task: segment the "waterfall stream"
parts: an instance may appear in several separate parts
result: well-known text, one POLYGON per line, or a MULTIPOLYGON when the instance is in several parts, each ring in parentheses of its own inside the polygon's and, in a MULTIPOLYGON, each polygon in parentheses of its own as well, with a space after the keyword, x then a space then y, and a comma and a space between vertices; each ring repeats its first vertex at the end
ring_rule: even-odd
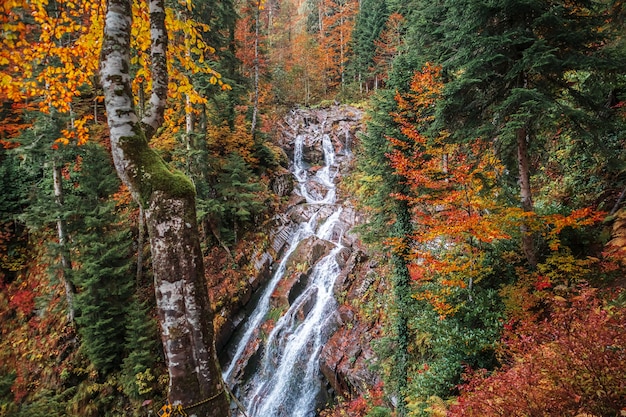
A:
POLYGON ((338 260, 341 251, 346 249, 341 244, 345 227, 341 221, 342 207, 336 200, 336 177, 339 169, 335 147, 322 122, 307 128, 294 136, 292 170, 296 183, 296 192, 305 200, 302 219, 297 226, 278 265, 240 331, 229 362, 225 365, 224 378, 241 399, 248 417, 308 417, 316 415, 323 383, 319 368, 319 356, 332 328, 333 316, 337 308, 333 292, 334 283, 341 270, 338 260), (290 273, 289 269, 294 267, 291 257, 306 239, 312 239, 327 251, 309 269, 304 287, 267 334, 262 334, 261 327, 272 310, 272 297, 281 280, 290 273), (323 165, 313 167, 305 159, 304 147, 307 140, 323 151, 323 165), (242 370, 250 359, 249 350, 255 343, 261 345, 258 362, 251 376, 244 378, 242 370))

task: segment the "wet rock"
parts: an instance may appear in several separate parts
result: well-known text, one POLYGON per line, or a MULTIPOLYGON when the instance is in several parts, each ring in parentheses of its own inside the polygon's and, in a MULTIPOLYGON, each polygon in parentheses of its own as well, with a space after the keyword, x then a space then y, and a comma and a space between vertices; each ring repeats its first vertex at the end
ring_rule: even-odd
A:
POLYGON ((366 257, 365 253, 359 250, 350 253, 350 257, 346 260, 341 272, 335 282, 334 289, 335 298, 340 299, 343 292, 347 294, 350 287, 356 279, 356 272, 359 265, 365 261, 366 257))
POLYGON ((268 252, 264 251, 256 253, 253 257, 252 262, 254 269, 254 273, 249 276, 248 282, 252 290, 252 291, 256 291, 261 285, 265 283, 270 279, 273 261, 272 256, 268 252))
MULTIPOLYGON (((369 368, 375 356, 370 344, 377 332, 368 325, 361 323, 354 323, 350 321, 353 325, 340 327, 331 337, 322 350, 320 358, 320 367, 321 371, 335 392, 347 396, 351 396, 377 384, 379 378, 369 368)), ((345 311, 339 315, 348 316, 349 312, 345 311)))
POLYGON ((293 174, 287 170, 283 169, 273 177, 270 183, 270 186, 273 192, 280 197, 284 197, 289 195, 293 192, 294 184, 293 174))
POLYGON ((314 236, 310 236, 302 241, 297 247, 295 251, 291 254, 287 263, 287 269, 304 270, 309 269, 323 257, 327 255, 334 247, 332 243, 314 236))
POLYGON ((324 155, 322 150, 318 143, 311 141, 305 141, 303 148, 303 161, 312 166, 318 166, 324 164, 324 155))
MULTIPOLYGON (((263 322, 257 326, 259 338, 239 345, 246 349, 237 360, 234 373, 243 391, 256 382, 251 380, 251 375, 259 365, 257 361, 262 355, 264 364, 274 354, 272 349, 278 349, 286 343, 293 329, 292 325, 311 317, 312 308, 319 312, 316 302, 327 298, 329 290, 344 297, 354 295, 358 276, 364 276, 358 271, 366 256, 358 250, 358 238, 349 230, 361 219, 347 197, 329 195, 327 201, 320 201, 330 192, 335 193, 335 188, 329 182, 339 183, 342 174, 349 171, 351 163, 351 148, 362 117, 362 112, 338 106, 323 109, 300 109, 285 117, 280 144, 288 156, 293 159, 295 141, 302 139, 304 165, 297 163, 297 175, 307 188, 300 192, 300 184, 284 171, 271 180, 270 187, 280 197, 289 197, 286 213, 277 215, 268 223, 270 234, 265 249, 250 256, 250 264, 255 271, 249 279, 253 300, 261 296, 261 282, 269 279, 292 241, 298 228, 306 222, 321 235, 320 226, 341 207, 339 221, 323 232, 324 240, 312 235, 300 242, 286 261, 285 272, 271 292, 268 309, 262 311, 263 322), (334 259, 342 270, 333 288, 308 286, 314 279, 319 280, 317 272, 313 275, 314 266, 339 246, 334 259), (330 143, 335 151, 331 171, 325 167, 323 147, 330 143), (313 197, 317 202, 309 204, 301 193, 313 197), (268 339, 283 341, 269 344, 268 339), (277 319, 288 310, 287 317, 277 319), (335 204, 325 204, 329 200, 335 204)), ((376 382, 367 368, 373 354, 370 347, 372 325, 362 324, 356 312, 345 306, 335 311, 336 303, 332 300, 324 303, 328 308, 317 343, 321 340, 327 341, 319 361, 324 376, 336 393, 350 393, 376 382)), ((231 320, 233 328, 240 327, 241 317, 233 311, 231 320)), ((311 345, 306 348, 313 352, 319 352, 319 348, 311 345)))
POLYGON ((336 257, 336 261, 339 266, 342 270, 342 274, 346 266, 347 262, 351 256, 352 253, 350 249, 346 247, 343 247, 339 252, 336 257))
POLYGON ((314 265, 331 251, 334 245, 328 241, 322 240, 314 236, 310 236, 302 241, 290 256, 286 264, 285 275, 280 281, 272 295, 271 303, 273 308, 284 308, 289 306, 302 292, 306 286, 308 278, 314 265))
MULTIPOLYGON (((302 300, 295 314, 298 318, 299 321, 303 321, 309 313, 313 307, 315 302, 315 298, 317 297, 317 292, 318 292, 317 288, 313 288, 302 300)), ((290 300, 291 304, 294 300, 290 300)))
POLYGON ((307 204, 302 204, 292 207, 289 211, 289 217, 293 222, 298 223, 302 223, 315 216, 316 223, 312 226, 316 227, 324 221, 331 215, 333 214, 333 208, 327 205, 307 204))
POLYGON ((289 242, 290 242, 297 228, 297 226, 285 215, 279 215, 274 218, 272 231, 270 237, 270 244, 276 258, 280 258, 289 242))

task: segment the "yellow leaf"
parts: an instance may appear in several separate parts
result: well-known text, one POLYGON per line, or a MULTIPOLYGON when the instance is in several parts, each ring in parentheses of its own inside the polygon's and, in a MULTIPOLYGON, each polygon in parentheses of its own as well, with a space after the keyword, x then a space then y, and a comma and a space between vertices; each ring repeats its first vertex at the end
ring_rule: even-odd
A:
POLYGON ((8 86, 12 84, 12 78, 11 76, 7 74, 3 74, 0 80, 0 86, 8 86))

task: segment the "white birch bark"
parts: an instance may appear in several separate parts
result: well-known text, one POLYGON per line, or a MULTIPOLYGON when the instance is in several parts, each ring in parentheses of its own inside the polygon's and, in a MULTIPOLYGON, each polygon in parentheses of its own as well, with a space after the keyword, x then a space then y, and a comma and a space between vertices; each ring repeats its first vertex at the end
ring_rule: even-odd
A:
POLYGON ((140 122, 134 109, 129 70, 130 62, 131 0, 108 0, 102 49, 100 73, 105 99, 113 158, 119 176, 129 188, 133 196, 144 209, 151 246, 157 304, 162 340, 170 377, 168 397, 171 403, 182 405, 189 416, 223 417, 229 415, 229 401, 222 388, 223 384, 215 353, 212 322, 213 314, 210 308, 198 235, 195 207, 195 190, 189 179, 179 172, 172 170, 148 145, 147 137, 154 134, 162 122, 167 84, 167 68, 165 59, 166 37, 163 0, 150 0, 152 34, 153 59, 152 76, 156 90, 166 89, 164 95, 161 91, 152 91, 146 117, 140 122))
POLYGON ((164 114, 166 102, 168 85, 167 58, 167 51, 168 39, 165 24, 165 7, 164 0, 149 0, 151 44, 150 54, 151 60, 152 86, 150 98, 142 123, 146 137, 149 139, 155 134, 157 129, 161 126, 164 120, 164 114))
MULTIPOLYGON (((534 208, 532 197, 532 191, 530 181, 530 166, 528 150, 528 133, 526 128, 520 128, 517 133, 517 149, 521 206, 525 212, 532 212, 534 208)), ((537 264, 536 251, 532 232, 528 222, 524 221, 520 228, 522 236, 522 249, 526 257, 529 264, 534 268, 537 264)))
MULTIPOLYGON (((60 215, 57 219, 57 232, 60 250, 60 257, 62 269, 61 275, 61 280, 64 286, 65 294, 67 305, 67 318, 71 324, 74 320, 75 315, 74 308, 74 295, 76 291, 75 287, 67 274, 71 269, 71 262, 69 252, 67 245, 67 238, 65 222, 60 215)), ((64 199, 63 192, 61 167, 53 156, 53 185, 55 201, 59 209, 60 214, 63 210, 64 199)))
POLYGON ((259 101, 259 89, 260 67, 260 50, 259 52, 260 44, 260 9, 261 7, 260 0, 257 0, 255 6, 255 29, 254 52, 254 83, 253 110, 251 124, 251 135, 254 135, 256 130, 257 124, 259 101))

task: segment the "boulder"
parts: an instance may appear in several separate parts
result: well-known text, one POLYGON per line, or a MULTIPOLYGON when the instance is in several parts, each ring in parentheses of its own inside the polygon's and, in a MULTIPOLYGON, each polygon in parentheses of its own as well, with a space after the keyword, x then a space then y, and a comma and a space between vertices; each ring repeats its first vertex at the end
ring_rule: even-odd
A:
POLYGON ((294 183, 293 174, 286 169, 282 169, 282 170, 274 175, 270 183, 270 188, 277 196, 282 197, 289 196, 292 192, 294 187, 294 183))
MULTIPOLYGON (((375 386, 379 381, 377 375, 369 369, 375 355, 370 344, 379 331, 363 323, 351 322, 351 326, 342 326, 335 332, 324 346, 320 356, 320 369, 335 393, 348 397, 352 396, 363 391, 367 388, 375 386)), ((339 311, 339 317, 355 317, 348 311, 348 307, 343 306, 339 311)))
POLYGON ((308 278, 314 265, 331 251, 334 245, 328 241, 322 240, 314 236, 310 236, 302 241, 292 253, 287 261, 285 270, 285 274, 276 287, 272 295, 271 301, 272 307, 281 309, 289 306, 302 292, 306 286, 308 278))

